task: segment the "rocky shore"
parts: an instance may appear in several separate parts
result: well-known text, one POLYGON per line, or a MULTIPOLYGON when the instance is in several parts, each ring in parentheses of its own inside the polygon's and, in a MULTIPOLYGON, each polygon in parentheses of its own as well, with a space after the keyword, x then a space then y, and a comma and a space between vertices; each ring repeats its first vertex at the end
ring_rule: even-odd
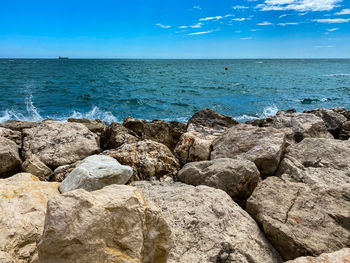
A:
POLYGON ((239 123, 232 118, 207 109, 195 113, 187 124, 159 120, 147 121, 128 117, 121 123, 106 124, 98 120, 70 119, 66 122, 47 120, 40 122, 11 121, 0 125, 0 263, 83 263, 87 262, 150 263, 230 263, 277 263, 281 262, 298 263, 350 263, 350 112, 343 108, 320 109, 299 113, 294 110, 279 111, 277 115, 247 123, 239 123))

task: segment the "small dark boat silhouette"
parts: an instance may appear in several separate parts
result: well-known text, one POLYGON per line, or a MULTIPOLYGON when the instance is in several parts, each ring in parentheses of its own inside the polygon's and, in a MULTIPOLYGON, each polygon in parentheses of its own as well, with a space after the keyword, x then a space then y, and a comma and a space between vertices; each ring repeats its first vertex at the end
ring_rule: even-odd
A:
POLYGON ((63 57, 59 56, 59 59, 68 59, 68 57, 63 57))

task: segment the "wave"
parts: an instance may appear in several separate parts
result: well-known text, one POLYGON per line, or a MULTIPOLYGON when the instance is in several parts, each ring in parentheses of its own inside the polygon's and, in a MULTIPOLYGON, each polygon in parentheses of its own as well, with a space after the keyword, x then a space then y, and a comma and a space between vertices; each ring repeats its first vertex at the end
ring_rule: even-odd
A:
POLYGON ((331 77, 346 76, 350 76, 350 73, 335 73, 337 74, 332 74, 320 75, 323 77, 331 77))
POLYGON ((267 118, 267 117, 276 115, 278 111, 279 110, 277 106, 273 104, 274 105, 272 105, 265 107, 260 115, 248 115, 244 114, 240 116, 233 117, 236 121, 240 122, 251 121, 253 120, 267 118))

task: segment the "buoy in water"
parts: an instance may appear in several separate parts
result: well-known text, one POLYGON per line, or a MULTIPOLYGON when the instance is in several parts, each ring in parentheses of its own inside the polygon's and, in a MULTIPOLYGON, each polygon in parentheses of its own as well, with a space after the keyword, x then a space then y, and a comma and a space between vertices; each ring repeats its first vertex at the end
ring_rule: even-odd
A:
POLYGON ((225 67, 225 70, 228 70, 228 67, 225 67))

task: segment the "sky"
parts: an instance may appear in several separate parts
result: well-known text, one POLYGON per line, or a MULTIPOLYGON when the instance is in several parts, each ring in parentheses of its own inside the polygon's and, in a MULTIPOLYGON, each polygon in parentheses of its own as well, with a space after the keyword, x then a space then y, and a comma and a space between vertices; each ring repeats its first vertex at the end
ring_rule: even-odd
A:
POLYGON ((67 56, 71 58, 350 58, 350 0, 146 0, 49 0, 1 0, 0 9, 0 58, 56 58, 60 56, 67 56))

